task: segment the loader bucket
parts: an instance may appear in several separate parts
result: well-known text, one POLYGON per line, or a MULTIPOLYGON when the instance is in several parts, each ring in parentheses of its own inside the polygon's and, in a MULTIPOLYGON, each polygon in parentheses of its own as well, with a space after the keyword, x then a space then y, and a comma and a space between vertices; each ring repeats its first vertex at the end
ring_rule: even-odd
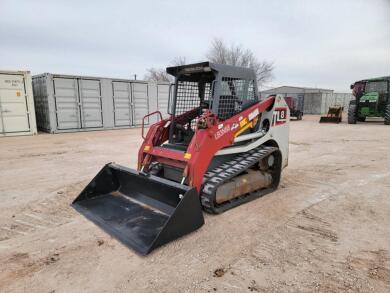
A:
POLYGON ((343 107, 339 106, 331 106, 333 107, 329 107, 327 115, 320 118, 320 123, 340 123, 342 120, 342 115, 343 107))
POLYGON ((179 237, 196 230, 204 224, 204 220, 199 198, 196 189, 168 180, 151 175, 143 175, 137 171, 112 163, 105 166, 85 188, 72 204, 75 209, 109 234, 115 237, 128 247, 143 255, 147 254, 156 248, 179 237))
POLYGON ((319 122, 322 123, 340 123, 341 121, 340 117, 328 117, 325 116, 321 117, 319 122))

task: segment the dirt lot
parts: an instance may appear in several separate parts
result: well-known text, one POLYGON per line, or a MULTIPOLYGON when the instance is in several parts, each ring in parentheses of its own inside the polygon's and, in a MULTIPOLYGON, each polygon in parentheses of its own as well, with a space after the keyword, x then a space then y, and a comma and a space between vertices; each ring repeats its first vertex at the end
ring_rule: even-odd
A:
POLYGON ((291 123, 289 167, 284 171, 279 191, 218 216, 205 215, 206 224, 198 231, 165 246, 146 257, 139 256, 103 232, 72 209, 69 204, 104 164, 111 161, 135 167, 137 150, 141 141, 139 129, 54 135, 44 134, 33 137, 0 138, 0 292, 156 292, 240 292, 244 291, 275 292, 390 292, 390 128, 379 121, 353 125, 318 124, 318 116, 305 116, 303 121, 291 123))

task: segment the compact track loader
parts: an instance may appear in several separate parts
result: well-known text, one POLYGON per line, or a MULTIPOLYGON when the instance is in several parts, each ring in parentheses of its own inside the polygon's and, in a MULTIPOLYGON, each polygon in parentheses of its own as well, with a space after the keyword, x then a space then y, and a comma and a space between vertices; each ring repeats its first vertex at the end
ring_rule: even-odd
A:
POLYGON ((320 117, 320 123, 338 123, 342 122, 342 115, 343 107, 339 106, 332 106, 330 107, 329 107, 327 115, 325 116, 320 117))
MULTIPOLYGON (((281 171, 288 164, 289 109, 282 96, 272 96, 262 101, 259 100, 255 73, 251 69, 205 62, 194 64, 167 68, 167 72, 175 77, 175 82, 170 91, 169 108, 170 117, 151 125, 139 150, 138 157, 138 171, 112 163, 107 164, 85 188, 72 204, 74 208, 97 225, 129 247, 144 255, 164 244, 199 228, 204 224, 202 208, 207 212, 217 214, 271 192, 276 189, 280 181, 281 171)), ((147 115, 161 115, 158 111, 147 115)))

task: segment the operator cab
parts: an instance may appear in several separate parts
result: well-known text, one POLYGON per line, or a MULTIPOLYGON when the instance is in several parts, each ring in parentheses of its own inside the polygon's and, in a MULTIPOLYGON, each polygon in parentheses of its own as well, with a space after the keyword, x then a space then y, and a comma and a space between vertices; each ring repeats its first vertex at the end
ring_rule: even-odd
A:
POLYGON ((353 91, 353 95, 359 100, 358 102, 360 107, 367 107, 375 111, 385 107, 387 103, 389 91, 389 84, 388 80, 379 78, 377 79, 369 80, 357 82, 354 84, 353 91), (371 94, 377 95, 377 99, 370 99, 371 94))
POLYGON ((218 64, 207 62, 171 67, 167 67, 167 73, 175 77, 175 83, 170 93, 168 112, 171 116, 171 122, 169 134, 169 141, 162 146, 182 151, 186 150, 195 132, 197 122, 199 117, 203 114, 205 110, 209 110, 220 120, 226 120, 250 106, 259 101, 256 83, 256 76, 253 70, 249 68, 218 64))

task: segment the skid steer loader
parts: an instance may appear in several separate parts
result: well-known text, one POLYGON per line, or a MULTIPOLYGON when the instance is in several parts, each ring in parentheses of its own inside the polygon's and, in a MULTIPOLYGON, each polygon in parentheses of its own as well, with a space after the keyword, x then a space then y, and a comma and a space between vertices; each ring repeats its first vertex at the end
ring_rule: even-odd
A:
MULTIPOLYGON (((129 247, 143 255, 164 244, 199 228, 204 224, 202 209, 207 212, 217 214, 271 192, 276 189, 280 181, 281 171, 288 164, 289 109, 282 96, 272 96, 262 101, 259 100, 255 74, 252 69, 204 62, 200 63, 167 68, 167 72, 175 77, 175 82, 170 91, 169 106, 170 117, 151 125, 139 150, 138 157, 138 171, 112 163, 107 164, 85 188, 72 204, 74 208, 97 225, 129 247)), ((162 115, 158 111, 147 115, 162 115)))
POLYGON ((338 123, 342 122, 342 115, 343 107, 341 106, 336 105, 334 106, 329 107, 327 115, 325 116, 320 117, 320 123, 338 123))

